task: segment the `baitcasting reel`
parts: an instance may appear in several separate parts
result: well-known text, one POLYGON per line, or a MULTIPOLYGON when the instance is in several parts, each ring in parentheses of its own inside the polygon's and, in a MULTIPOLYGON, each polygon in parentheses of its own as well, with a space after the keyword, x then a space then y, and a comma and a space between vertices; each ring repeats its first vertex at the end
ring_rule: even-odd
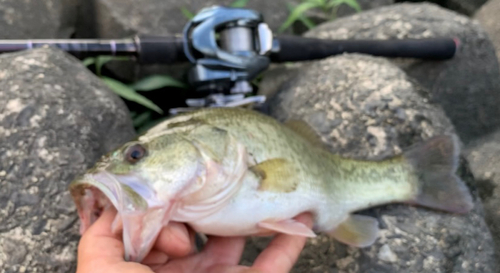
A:
POLYGON ((262 15, 253 10, 229 8, 218 6, 214 6, 200 11, 186 26, 184 30, 184 52, 188 60, 194 65, 189 72, 188 80, 199 91, 207 91, 211 94, 206 98, 186 100, 187 106, 192 107, 237 106, 252 103, 261 103, 265 101, 265 96, 244 96, 253 92, 250 82, 269 67, 270 63, 269 53, 277 46, 273 41, 273 34, 269 27, 264 21, 262 15))

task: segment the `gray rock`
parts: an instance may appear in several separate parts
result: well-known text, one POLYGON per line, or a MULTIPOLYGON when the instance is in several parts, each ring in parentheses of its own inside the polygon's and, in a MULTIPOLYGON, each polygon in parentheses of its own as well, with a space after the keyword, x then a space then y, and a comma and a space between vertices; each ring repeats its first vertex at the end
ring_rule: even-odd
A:
POLYGON ((305 36, 327 39, 392 39, 442 37, 458 37, 461 41, 460 50, 452 60, 438 62, 412 59, 393 59, 392 61, 404 69, 406 73, 417 80, 431 92, 431 100, 440 104, 455 126, 462 140, 466 143, 485 134, 489 133, 500 126, 500 89, 500 72, 494 48, 486 33, 477 22, 472 21, 466 17, 444 9, 432 4, 398 4, 376 9, 336 20, 322 25, 305 34, 305 36))
MULTIPOLYGON (((390 5, 396 2, 393 0, 356 0, 362 10, 360 11, 365 11, 376 8, 390 5)), ((311 9, 305 13, 313 23, 320 24, 332 20, 331 14, 323 12, 321 9, 311 9)), ((354 14, 358 12, 355 9, 344 3, 339 6, 336 11, 335 18, 345 17, 354 14)), ((293 32, 298 35, 302 34, 309 29, 298 20, 293 26, 293 32)))
POLYGON ((489 226, 493 236, 494 241, 497 247, 497 259, 500 260, 500 171, 499 167, 500 161, 500 131, 497 132, 478 140, 468 146, 465 152, 470 163, 471 169, 476 179, 479 193, 483 201, 486 215, 486 221, 489 226))
POLYGON ((395 253, 393 252, 392 251, 388 245, 383 245, 380 249, 378 253, 378 259, 385 262, 395 262, 397 261, 397 257, 395 253))
POLYGON ((445 6, 450 9, 454 10, 467 15, 471 15, 485 4, 488 0, 447 0, 445 6))
POLYGON ((500 12, 500 0, 490 0, 483 6, 481 8, 476 14, 475 12, 474 18, 479 21, 479 22, 488 34, 496 50, 497 57, 500 56, 500 23, 497 16, 500 12))
MULTIPOLYGON (((357 1, 360 6, 362 11, 365 11, 380 7, 385 6, 391 5, 395 3, 395 0, 357 0, 357 1)), ((338 10, 337 15, 339 17, 343 17, 354 14, 357 12, 352 8, 345 4, 341 6, 340 6, 338 10)))
MULTIPOLYGON (((168 35, 182 32, 183 29, 188 20, 181 12, 181 8, 186 8, 194 14, 203 8, 214 5, 230 5, 235 0, 211 0, 207 1, 197 0, 182 1, 178 0, 173 1, 151 0, 147 1, 117 0, 96 0, 83 3, 84 13, 80 15, 81 20, 80 24, 86 24, 79 31, 78 35, 82 35, 87 36, 92 35, 100 37, 119 38, 138 33, 156 35, 168 35), (96 32, 89 35, 89 31, 96 32), (89 13, 96 16, 89 16, 89 13), (94 26, 89 28, 90 24, 94 26)), ((288 1, 282 0, 271 1, 259 0, 251 0, 247 2, 246 8, 254 9, 262 13, 265 21, 269 24, 271 28, 275 31, 282 25, 290 14, 287 5, 290 4, 294 6, 301 2, 300 0, 292 0, 288 1)), ((366 10, 394 3, 394 0, 357 0, 363 10, 366 10)), ((338 16, 346 16, 356 12, 345 4, 339 7, 338 16)))
MULTIPOLYGON (((331 151, 347 157, 372 159, 394 155, 410 145, 438 134, 454 134, 453 126, 440 108, 429 103, 429 94, 396 66, 382 58, 354 54, 334 57, 302 67, 292 80, 286 83, 269 103, 269 113, 281 121, 289 119, 303 119, 317 130, 331 151)), ((362 211, 361 213, 378 218, 381 230, 380 237, 374 245, 363 249, 348 247, 324 235, 309 241, 293 271, 298 272, 494 272, 496 268, 492 238, 484 219, 483 208, 474 185, 474 180, 463 159, 459 174, 468 185, 475 199, 475 209, 466 215, 458 215, 425 208, 400 204, 393 204, 362 211), (394 255, 387 256, 387 247, 394 255)), ((244 261, 249 264, 269 240, 256 238, 251 240, 244 261)))
POLYGON ((4 0, 0 2, 0 39, 55 38, 69 38, 73 33, 75 29, 77 10, 77 4, 78 0, 54 0, 34 1, 4 0))
MULTIPOLYGON (((95 18, 87 17, 86 20, 94 20, 96 35, 100 37, 118 38, 139 33, 143 34, 158 35, 168 35, 181 33, 188 20, 181 12, 181 8, 185 8, 195 14, 203 8, 214 5, 228 5, 235 1, 231 0, 216 0, 204 1, 200 0, 178 1, 173 1, 151 0, 147 1, 119 0, 96 0, 90 8, 94 10, 95 18)), ((286 1, 283 0, 275 1, 252 0, 248 2, 247 7, 262 12, 265 19, 272 29, 277 30, 281 24, 285 21, 289 13, 286 7, 287 3, 295 4, 299 2, 298 0, 286 1)), ((86 3, 87 7, 93 3, 86 3)))
POLYGON ((127 110, 122 100, 111 91, 76 59, 59 50, 51 49, 38 49, 31 51, 0 55, 0 62, 0 142, 0 244, 0 267, 2 272, 75 272, 74 264, 79 236, 78 230, 79 226, 77 213, 68 191, 68 184, 77 175, 82 173, 96 161, 100 156, 133 137, 135 133, 127 110))
POLYGON ((438 4, 443 7, 467 15, 471 15, 480 8, 484 4, 489 0, 407 0, 398 0, 395 2, 429 2, 433 3, 438 4))

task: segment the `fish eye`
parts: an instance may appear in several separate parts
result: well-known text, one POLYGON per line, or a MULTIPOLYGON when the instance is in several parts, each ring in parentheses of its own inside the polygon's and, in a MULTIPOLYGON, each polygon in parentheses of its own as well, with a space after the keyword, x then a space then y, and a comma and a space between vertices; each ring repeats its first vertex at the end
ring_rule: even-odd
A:
POLYGON ((125 155, 125 160, 130 163, 132 164, 136 163, 140 160, 145 156, 147 151, 145 147, 143 145, 139 144, 135 144, 127 148, 125 155))

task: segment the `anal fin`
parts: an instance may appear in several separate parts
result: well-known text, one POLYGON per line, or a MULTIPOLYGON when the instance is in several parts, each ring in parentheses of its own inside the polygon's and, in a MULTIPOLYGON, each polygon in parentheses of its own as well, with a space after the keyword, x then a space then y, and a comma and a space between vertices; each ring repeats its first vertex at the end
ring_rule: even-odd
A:
POLYGON ((368 216, 358 215, 352 215, 332 231, 327 234, 339 241, 348 245, 359 247, 366 247, 372 245, 378 237, 379 228, 377 219, 368 216))
POLYGON ((277 232, 282 233, 307 237, 316 237, 316 234, 308 227, 302 223, 299 222, 292 219, 285 219, 287 220, 276 221, 272 221, 272 220, 260 222, 256 225, 261 228, 277 232))

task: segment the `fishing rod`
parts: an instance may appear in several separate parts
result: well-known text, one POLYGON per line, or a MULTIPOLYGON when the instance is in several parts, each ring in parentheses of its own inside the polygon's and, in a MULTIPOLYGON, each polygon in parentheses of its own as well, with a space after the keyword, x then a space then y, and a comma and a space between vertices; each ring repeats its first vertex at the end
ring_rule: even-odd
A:
POLYGON ((188 73, 189 84, 194 87, 196 91, 209 93, 208 97, 188 99, 186 103, 189 107, 170 109, 171 114, 203 107, 230 107, 251 104, 258 104, 265 101, 265 97, 252 95, 253 89, 250 82, 269 67, 271 63, 295 62, 317 60, 344 53, 358 53, 384 57, 401 58, 415 58, 433 60, 446 60, 455 57, 459 43, 458 39, 445 37, 441 38, 385 40, 333 40, 281 35, 274 35, 260 13, 254 10, 219 6, 213 6, 202 10, 186 24, 182 34, 167 36, 155 36, 137 35, 133 37, 120 39, 41 39, 19 40, 0 40, 0 53, 12 52, 48 46, 56 47, 80 58, 100 55, 127 56, 142 64, 170 64, 190 62, 192 66, 188 73))

